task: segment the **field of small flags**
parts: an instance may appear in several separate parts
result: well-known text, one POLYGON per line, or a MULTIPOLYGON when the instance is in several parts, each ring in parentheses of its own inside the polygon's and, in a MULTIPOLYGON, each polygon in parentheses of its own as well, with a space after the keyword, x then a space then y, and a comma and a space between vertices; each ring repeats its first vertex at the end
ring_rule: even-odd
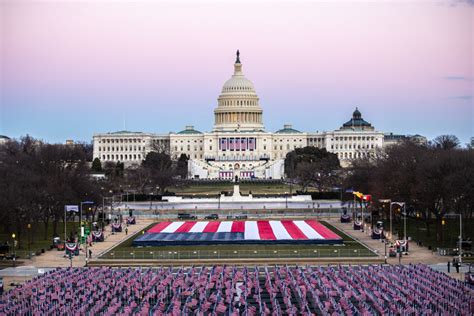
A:
POLYGON ((474 311, 474 288, 423 265, 412 265, 334 266, 330 267, 310 266, 299 267, 277 266, 244 267, 226 266, 180 268, 116 269, 108 267, 96 268, 78 268, 58 269, 33 279, 3 294, 0 303, 0 315, 382 315, 472 315, 474 311))

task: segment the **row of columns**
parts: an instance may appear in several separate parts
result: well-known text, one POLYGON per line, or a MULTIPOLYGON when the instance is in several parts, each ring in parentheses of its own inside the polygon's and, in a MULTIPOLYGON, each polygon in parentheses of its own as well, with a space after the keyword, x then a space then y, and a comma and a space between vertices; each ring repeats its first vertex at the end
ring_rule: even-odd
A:
POLYGON ((228 113, 216 113, 216 117, 215 118, 216 124, 227 123, 238 123, 236 122, 245 123, 261 123, 261 113, 249 112, 232 112, 228 113))
POLYGON ((219 100, 219 106, 258 106, 258 101, 256 100, 219 100))

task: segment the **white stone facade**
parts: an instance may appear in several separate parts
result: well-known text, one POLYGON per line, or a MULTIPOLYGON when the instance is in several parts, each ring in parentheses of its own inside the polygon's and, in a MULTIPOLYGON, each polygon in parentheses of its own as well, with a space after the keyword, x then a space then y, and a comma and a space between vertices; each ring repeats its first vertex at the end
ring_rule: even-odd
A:
POLYGON ((288 152, 307 146, 323 148, 338 155, 342 166, 348 166, 353 159, 375 154, 384 144, 384 134, 375 130, 373 126, 362 119, 361 113, 356 108, 351 119, 339 129, 331 132, 303 132, 293 129, 291 125, 285 125, 282 129, 272 133, 265 131, 263 123, 263 111, 252 82, 244 76, 238 54, 234 67, 234 73, 230 79, 226 81, 218 98, 214 114, 215 122, 211 132, 202 132, 195 130, 193 126, 188 126, 181 132, 162 135, 126 131, 94 135, 94 157, 104 161, 124 162, 126 166, 139 165, 149 151, 158 150, 169 152, 173 159, 178 159, 182 153, 189 157, 189 178, 210 178, 233 179, 236 175, 240 178, 268 178, 278 179, 284 177, 284 160, 288 152))
POLYGON ((146 156, 146 154, 161 147, 165 149, 165 151, 169 151, 169 136, 146 133, 123 131, 119 131, 119 132, 95 134, 93 138, 93 159, 98 158, 103 162, 111 161, 112 162, 123 162, 126 167, 129 167, 135 165, 139 165, 146 156))

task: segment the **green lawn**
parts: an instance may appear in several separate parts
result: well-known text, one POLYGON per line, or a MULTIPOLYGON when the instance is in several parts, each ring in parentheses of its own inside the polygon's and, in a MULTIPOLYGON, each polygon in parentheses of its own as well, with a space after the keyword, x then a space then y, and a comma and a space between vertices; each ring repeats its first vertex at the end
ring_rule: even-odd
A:
POLYGON ((374 253, 361 244, 336 229, 326 222, 321 222, 332 229, 343 238, 344 243, 341 245, 292 245, 284 244, 274 245, 262 244, 244 245, 240 244, 230 245, 180 246, 140 247, 133 247, 132 244, 134 237, 127 240, 102 256, 103 259, 202 259, 225 258, 292 258, 337 257, 363 257, 376 256, 374 253))
MULTIPOLYGON (((26 223, 24 227, 23 227, 21 236, 18 236, 18 232, 11 231, 16 235, 17 242, 19 237, 21 238, 15 250, 16 255, 22 258, 26 258, 28 255, 28 248, 32 252, 41 252, 41 249, 48 250, 52 244, 53 234, 53 226, 50 222, 45 239, 45 229, 43 223, 33 223, 30 233, 26 223)), ((0 243, 3 244, 8 241, 11 245, 13 240, 10 232, 9 234, 4 231, 0 231, 0 243)), ((74 230, 79 232, 79 222, 67 222, 67 233, 68 233, 74 230)), ((58 222, 57 231, 62 241, 64 238, 64 222, 58 222)))
MULTIPOLYGON (((302 187, 294 185, 291 186, 286 184, 278 183, 274 184, 256 183, 240 183, 240 190, 242 194, 248 194, 250 190, 254 194, 285 194, 286 192, 290 192, 294 193, 302 187)), ((184 186, 170 189, 170 191, 180 194, 205 194, 214 195, 218 194, 223 191, 233 191, 233 183, 219 183, 217 184, 205 184, 184 186)))
MULTIPOLYGON (((434 220, 429 221, 429 235, 425 222, 420 219, 407 218, 407 236, 411 237, 413 241, 421 241, 423 245, 427 247, 430 246, 434 249, 438 247, 443 248, 453 248, 457 247, 456 242, 458 241, 459 231, 459 219, 446 219, 445 223, 442 227, 443 231, 443 238, 440 242, 436 240, 436 224, 434 220)), ((463 235, 464 239, 470 238, 470 240, 474 240, 474 221, 473 219, 465 219, 463 222, 463 235)), ((401 238, 403 238, 403 220, 401 221, 394 221, 393 225, 394 232, 396 235, 399 230, 401 238)), ((389 221, 385 221, 384 227, 389 230, 389 221)))

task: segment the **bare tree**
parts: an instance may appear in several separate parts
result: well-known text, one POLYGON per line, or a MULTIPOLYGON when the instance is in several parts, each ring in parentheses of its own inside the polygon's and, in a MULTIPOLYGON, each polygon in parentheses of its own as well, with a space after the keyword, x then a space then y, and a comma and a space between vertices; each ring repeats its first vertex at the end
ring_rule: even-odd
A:
POLYGON ((454 135, 440 135, 433 140, 433 145, 437 148, 445 149, 447 150, 456 148, 460 146, 460 142, 458 138, 454 135))

